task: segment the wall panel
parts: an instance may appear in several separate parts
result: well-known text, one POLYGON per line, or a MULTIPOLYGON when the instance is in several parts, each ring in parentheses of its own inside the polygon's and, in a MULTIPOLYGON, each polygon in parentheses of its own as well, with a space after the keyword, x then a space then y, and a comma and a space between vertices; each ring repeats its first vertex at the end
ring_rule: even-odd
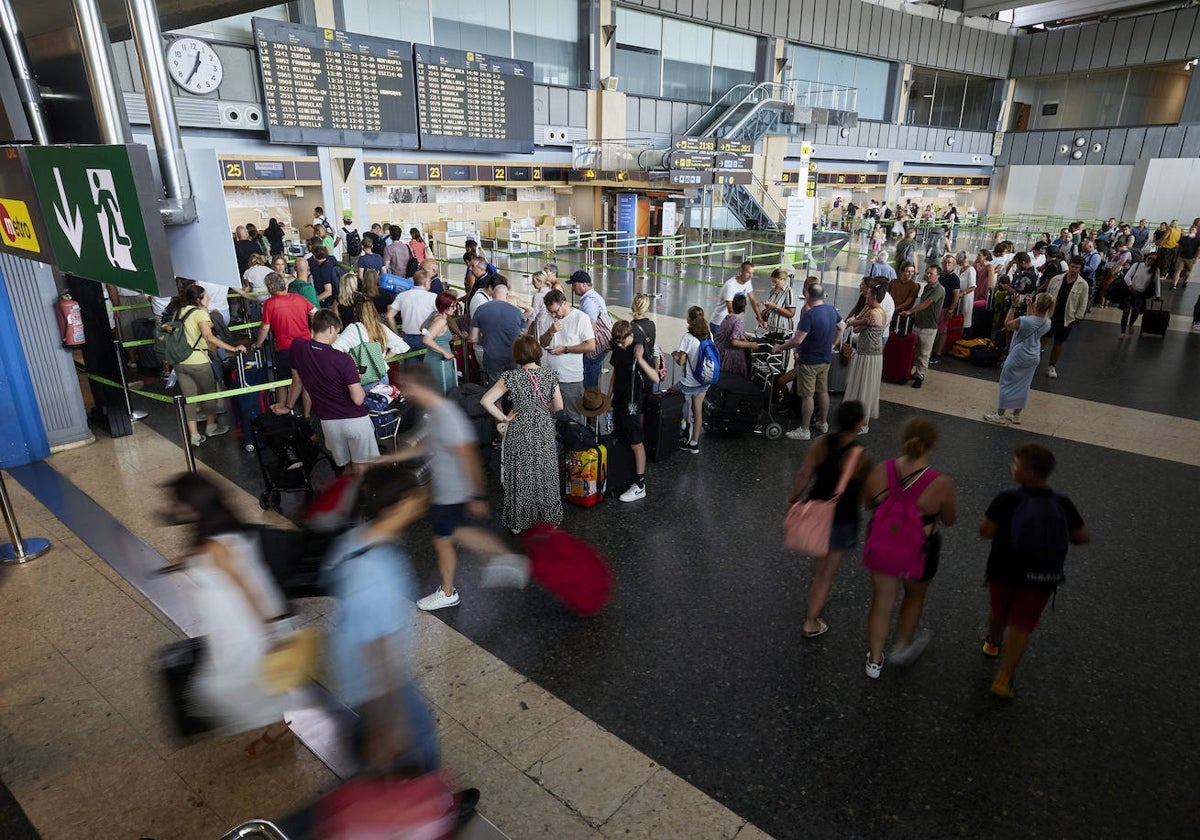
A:
POLYGON ((1145 138, 1145 129, 1137 127, 1126 129, 1126 136, 1121 161, 1122 164, 1134 164, 1142 156, 1142 149, 1145 138))
MULTIPOLYGON (((1131 65, 1146 64, 1148 51, 1154 27, 1154 16, 1141 16, 1133 20, 1133 28, 1132 33, 1129 37, 1129 48, 1126 63, 1131 65)), ((1123 22, 1127 31, 1127 22, 1123 22)))
POLYGON ((1078 71, 1088 69, 1093 61, 1093 53, 1096 48, 1097 28, 1090 26, 1079 28, 1077 42, 1073 53, 1071 65, 1068 69, 1078 71))
POLYGON ((1176 12, 1172 10, 1158 14, 1152 17, 1152 32, 1144 61, 1148 63, 1159 63, 1165 61, 1171 34, 1176 24, 1176 12))
POLYGON ((871 43, 863 37, 864 22, 863 11, 864 3, 851 0, 847 27, 846 46, 849 50, 860 52, 869 52, 871 43))
POLYGON ((1166 158, 1176 158, 1182 156, 1182 148, 1186 130, 1185 126, 1174 125, 1176 126, 1167 126, 1164 135, 1159 156, 1166 158))
POLYGON ((1103 158, 1102 162, 1107 165, 1112 164, 1120 164, 1124 157, 1123 151, 1128 132, 1126 129, 1111 129, 1108 133, 1108 139, 1104 149, 1102 150, 1103 158))
POLYGON ((1198 9, 1194 8, 1184 9, 1177 12, 1174 25, 1170 33, 1165 57, 1169 60, 1185 60, 1191 57, 1188 52, 1189 44, 1197 25, 1198 9))
POLYGON ((1129 37, 1118 37, 1117 21, 1107 21, 1100 24, 1097 28, 1096 48, 1090 67, 1095 69, 1113 66, 1124 66, 1127 57, 1129 37))
POLYGON ((1166 126, 1152 126, 1144 129, 1144 137, 1139 157, 1146 158, 1155 158, 1163 156, 1163 144, 1166 133, 1166 126))

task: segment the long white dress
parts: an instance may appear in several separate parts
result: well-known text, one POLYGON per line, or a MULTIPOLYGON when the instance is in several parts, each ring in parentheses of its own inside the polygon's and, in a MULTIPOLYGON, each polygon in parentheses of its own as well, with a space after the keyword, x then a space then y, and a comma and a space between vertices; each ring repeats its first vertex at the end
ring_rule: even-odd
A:
POLYGON ((206 639, 206 650, 189 686, 190 711, 198 716, 216 718, 219 727, 231 732, 242 731, 279 721, 286 710, 308 706, 301 694, 266 695, 258 683, 264 657, 275 640, 292 628, 289 621, 273 622, 269 627, 262 616, 279 616, 287 610, 286 601, 262 560, 257 543, 240 534, 231 533, 213 537, 229 551, 232 562, 259 606, 257 610, 250 604, 242 587, 216 566, 209 554, 198 554, 189 559, 186 575, 193 588, 192 595, 199 613, 202 632, 206 639))

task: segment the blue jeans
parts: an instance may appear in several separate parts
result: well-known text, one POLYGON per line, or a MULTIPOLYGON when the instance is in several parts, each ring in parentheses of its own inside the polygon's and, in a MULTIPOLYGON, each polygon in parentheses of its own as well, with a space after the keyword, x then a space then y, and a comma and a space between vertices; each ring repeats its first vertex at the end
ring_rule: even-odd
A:
POLYGON ((604 361, 608 354, 607 352, 595 358, 590 358, 584 354, 583 363, 584 372, 583 379, 584 388, 595 387, 599 385, 604 361))
MULTIPOLYGON (((408 334, 406 333, 401 336, 405 342, 409 347, 409 351, 420 350, 424 350, 423 337, 421 334, 408 334)), ((424 363, 424 355, 404 360, 407 363, 424 363)))

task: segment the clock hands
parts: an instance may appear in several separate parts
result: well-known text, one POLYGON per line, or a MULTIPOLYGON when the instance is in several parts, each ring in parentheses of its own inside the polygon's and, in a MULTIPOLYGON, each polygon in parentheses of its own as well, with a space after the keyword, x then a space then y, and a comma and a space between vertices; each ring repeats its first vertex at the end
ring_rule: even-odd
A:
POLYGON ((195 63, 190 73, 187 77, 184 83, 185 85, 191 82, 192 79, 200 69, 202 62, 202 55, 200 50, 197 50, 195 63))

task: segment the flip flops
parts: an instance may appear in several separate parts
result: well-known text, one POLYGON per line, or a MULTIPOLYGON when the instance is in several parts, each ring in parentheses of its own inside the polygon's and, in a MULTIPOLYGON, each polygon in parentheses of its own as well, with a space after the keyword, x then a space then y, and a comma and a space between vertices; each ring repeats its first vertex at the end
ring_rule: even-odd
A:
POLYGON ((819 625, 819 629, 812 631, 802 631, 802 636, 807 639, 815 638, 824 634, 829 630, 829 625, 822 619, 816 619, 819 625))

